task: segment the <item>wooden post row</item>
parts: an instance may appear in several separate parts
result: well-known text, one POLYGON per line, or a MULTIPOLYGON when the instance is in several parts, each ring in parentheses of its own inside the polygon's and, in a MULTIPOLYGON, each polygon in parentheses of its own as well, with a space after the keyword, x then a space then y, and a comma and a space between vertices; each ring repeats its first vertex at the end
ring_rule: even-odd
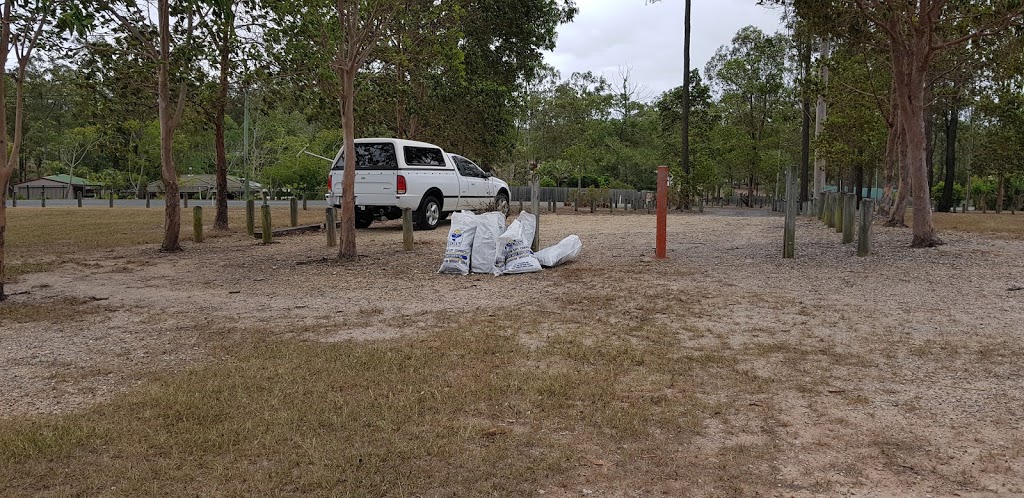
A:
POLYGON ((325 213, 325 228, 328 247, 336 247, 338 243, 335 215, 335 208, 332 206, 327 206, 325 213))
POLYGON ((402 212, 403 230, 403 246, 405 251, 410 251, 413 249, 414 241, 412 215, 412 210, 409 208, 403 208, 402 212))
POLYGON ((874 201, 870 199, 864 199, 862 201, 858 241, 857 256, 865 257, 871 254, 871 242, 873 219, 873 211, 874 201))
POLYGON ((795 234, 797 213, 796 184, 796 176, 795 165, 787 169, 785 191, 785 219, 784 236, 783 259, 791 259, 795 258, 795 234))
POLYGON ((195 206, 193 209, 193 239, 195 243, 203 243, 203 223, 202 206, 195 206))
POLYGON ((250 237, 254 235, 255 217, 255 206, 254 199, 250 198, 246 200, 246 225, 247 233, 250 237))
POLYGON ((856 220, 856 194, 850 193, 845 193, 844 197, 843 232, 842 239, 842 243, 846 244, 854 242, 854 235, 856 220))
POLYGON ((270 205, 265 204, 261 206, 262 222, 262 242, 265 244, 272 244, 272 231, 271 216, 270 205))

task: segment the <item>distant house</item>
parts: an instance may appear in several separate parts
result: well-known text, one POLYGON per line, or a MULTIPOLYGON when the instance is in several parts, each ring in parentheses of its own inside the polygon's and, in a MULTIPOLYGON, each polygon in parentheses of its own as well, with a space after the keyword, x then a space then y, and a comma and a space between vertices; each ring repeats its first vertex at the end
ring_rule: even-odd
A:
MULTIPOLYGON (((211 174, 202 174, 198 175, 181 175, 178 180, 180 194, 186 195, 190 198, 198 198, 203 199, 213 197, 216 192, 216 176, 211 174)), ((239 197, 244 193, 245 185, 245 180, 229 175, 227 179, 227 190, 230 197, 239 197)), ((147 192, 154 194, 160 194, 164 192, 162 180, 157 180, 147 184, 147 192)), ((254 182, 249 182, 251 192, 258 193, 262 188, 261 184, 254 182)))
POLYGON ((90 197, 95 196, 96 191, 103 187, 102 183, 90 181, 86 179, 65 174, 58 174, 45 177, 15 185, 16 195, 26 199, 41 199, 44 195, 48 199, 59 199, 76 198, 77 194, 81 193, 83 197, 90 197))

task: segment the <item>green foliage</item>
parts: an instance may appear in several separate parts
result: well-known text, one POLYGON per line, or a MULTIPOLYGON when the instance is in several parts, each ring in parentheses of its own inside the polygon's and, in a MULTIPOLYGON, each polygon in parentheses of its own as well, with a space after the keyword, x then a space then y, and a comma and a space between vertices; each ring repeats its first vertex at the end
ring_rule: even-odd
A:
MULTIPOLYGON (((954 183, 953 192, 953 206, 959 206, 965 198, 965 191, 964 186, 958 183, 954 183)), ((942 197, 945 186, 945 181, 939 181, 931 188, 931 200, 938 202, 942 197)))
POLYGON ((706 69, 711 81, 721 93, 719 104, 725 121, 731 129, 721 135, 723 149, 734 152, 727 159, 731 164, 731 174, 755 182, 760 178, 775 176, 782 166, 778 160, 772 162, 772 154, 765 154, 772 148, 781 149, 783 124, 786 113, 789 93, 786 82, 786 62, 787 40, 780 34, 769 36, 754 27, 750 26, 740 30, 733 39, 731 45, 720 48, 708 64, 706 69))

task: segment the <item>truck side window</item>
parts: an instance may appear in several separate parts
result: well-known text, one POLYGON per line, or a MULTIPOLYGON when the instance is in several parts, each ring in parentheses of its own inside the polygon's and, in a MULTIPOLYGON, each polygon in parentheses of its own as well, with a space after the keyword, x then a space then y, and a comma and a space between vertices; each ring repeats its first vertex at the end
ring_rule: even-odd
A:
POLYGON ((469 177, 476 176, 475 172, 472 167, 472 163, 465 159, 459 156, 452 156, 461 176, 465 177, 469 177))
POLYGON ((405 161, 407 165, 412 166, 444 167, 445 163, 442 150, 436 148, 418 147, 404 146, 405 161))

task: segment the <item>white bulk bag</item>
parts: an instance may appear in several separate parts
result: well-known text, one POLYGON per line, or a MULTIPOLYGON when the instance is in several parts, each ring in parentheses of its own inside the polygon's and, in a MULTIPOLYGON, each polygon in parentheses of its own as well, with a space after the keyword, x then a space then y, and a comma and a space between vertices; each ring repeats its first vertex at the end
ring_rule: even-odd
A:
POLYGON ((522 225, 523 238, 526 242, 528 246, 532 247, 533 241, 536 233, 537 223, 536 215, 526 211, 521 211, 517 217, 517 219, 522 225))
POLYGON ((474 240, 472 244, 472 252, 471 269, 473 273, 491 273, 494 268, 494 263, 498 255, 498 238, 506 231, 505 216, 499 212, 489 212, 477 216, 477 228, 474 240))
POLYGON ((444 259, 437 273, 467 275, 470 270, 470 259, 478 224, 477 215, 468 211, 452 214, 451 221, 451 226, 447 241, 447 246, 444 259))
POLYGON ((498 254, 496 258, 493 271, 493 275, 525 273, 539 271, 543 268, 534 256, 529 243, 524 239, 522 223, 516 219, 498 239, 498 254))
POLYGON ((554 267, 573 260, 580 254, 582 247, 582 243, 580 239, 577 235, 571 235, 559 242, 559 243, 536 252, 535 256, 542 266, 547 267, 554 267))

